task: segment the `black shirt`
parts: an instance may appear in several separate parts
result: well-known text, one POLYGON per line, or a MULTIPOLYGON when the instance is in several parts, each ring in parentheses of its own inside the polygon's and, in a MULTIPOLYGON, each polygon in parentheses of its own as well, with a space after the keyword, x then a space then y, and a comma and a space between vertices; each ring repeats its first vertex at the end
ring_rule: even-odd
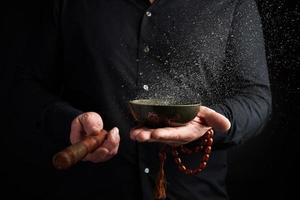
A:
MULTIPOLYGON (((18 71, 16 85, 14 89, 17 120, 27 121, 28 133, 25 138, 41 147, 40 155, 50 162, 53 154, 69 144, 69 133, 71 120, 82 112, 93 111, 98 112, 104 120, 105 130, 116 126, 120 128, 121 142, 118 155, 108 162, 97 164, 82 162, 68 171, 62 173, 57 183, 59 190, 52 191, 50 196, 83 199, 90 197, 101 199, 153 199, 153 190, 159 164, 158 155, 160 144, 139 144, 129 139, 129 131, 134 125, 127 106, 128 100, 136 98, 160 97, 175 97, 181 100, 194 102, 199 101, 226 116, 232 122, 232 127, 227 135, 216 133, 213 151, 207 167, 204 171, 195 176, 188 176, 179 172, 171 156, 167 157, 166 168, 168 199, 226 199, 225 179, 227 166, 226 161, 226 147, 239 143, 259 132, 268 119, 271 109, 271 99, 262 30, 258 11, 254 0, 156 0, 151 6, 148 1, 134 0, 103 1, 61 0, 44 6, 41 11, 40 22, 32 32, 28 45, 29 51, 24 52, 26 59, 18 71), (35 132, 30 135, 29 130, 34 128, 35 132)), ((184 160, 188 166, 195 167, 201 158, 200 154, 187 156, 184 160)))

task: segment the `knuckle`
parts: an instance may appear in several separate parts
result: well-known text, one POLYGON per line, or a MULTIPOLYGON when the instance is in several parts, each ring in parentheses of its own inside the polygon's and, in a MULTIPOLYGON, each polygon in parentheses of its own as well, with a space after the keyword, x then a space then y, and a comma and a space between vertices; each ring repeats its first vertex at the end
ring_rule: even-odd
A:
POLYGON ((88 130, 92 133, 96 133, 100 131, 101 129, 99 126, 95 125, 91 125, 90 130, 88 130))
POLYGON ((98 113, 94 112, 88 112, 89 116, 89 118, 95 120, 96 121, 100 121, 101 119, 100 115, 98 113))
POLYGON ((136 130, 131 130, 130 135, 133 139, 134 138, 138 135, 138 131, 136 130))
POLYGON ((146 137, 142 134, 138 134, 140 135, 137 135, 136 139, 141 142, 145 141, 146 139, 146 137))
POLYGON ((83 121, 87 121, 89 119, 90 115, 90 113, 88 112, 86 113, 84 113, 79 116, 79 119, 83 121))
POLYGON ((97 133, 98 132, 103 128, 103 124, 101 119, 99 115, 97 113, 91 112, 87 112, 82 114, 78 117, 79 122, 84 129, 88 135, 97 133))
POLYGON ((158 140, 162 139, 160 132, 156 131, 153 131, 152 135, 151 136, 152 139, 158 140))
POLYGON ((180 134, 178 134, 174 136, 176 141, 179 141, 183 139, 180 134))
POLYGON ((91 121, 91 120, 96 122, 97 120, 98 122, 101 121, 101 118, 99 114, 94 112, 86 112, 82 114, 78 117, 81 122, 87 122, 91 121))
POLYGON ((111 147, 112 146, 114 147, 119 146, 120 140, 119 140, 115 138, 111 138, 109 141, 111 147))

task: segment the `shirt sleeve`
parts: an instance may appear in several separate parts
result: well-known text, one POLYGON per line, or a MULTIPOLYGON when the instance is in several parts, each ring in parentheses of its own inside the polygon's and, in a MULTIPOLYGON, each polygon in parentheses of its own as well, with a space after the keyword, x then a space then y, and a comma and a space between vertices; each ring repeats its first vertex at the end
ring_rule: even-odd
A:
POLYGON ((226 67, 230 72, 230 88, 231 94, 218 104, 212 106, 213 109, 227 117, 230 121, 232 125, 230 130, 227 134, 219 133, 215 133, 215 144, 227 145, 238 144, 248 139, 261 132, 263 128, 270 118, 272 108, 271 95, 265 51, 262 27, 257 6, 254 0, 240 0, 237 5, 233 16, 230 34, 228 40, 226 54, 226 67))
POLYGON ((55 4, 51 5, 45 3, 39 7, 40 10, 34 12, 34 18, 28 23, 27 42, 26 49, 23 50, 20 63, 16 71, 14 85, 12 93, 12 97, 14 116, 14 120, 17 125, 17 132, 22 132, 25 134, 19 134, 17 139, 32 142, 41 139, 40 143, 45 143, 44 149, 57 149, 70 143, 69 137, 71 121, 82 112, 76 109, 66 102, 60 97, 63 90, 64 80, 63 81, 64 73, 61 60, 62 47, 58 21, 59 9, 55 4))

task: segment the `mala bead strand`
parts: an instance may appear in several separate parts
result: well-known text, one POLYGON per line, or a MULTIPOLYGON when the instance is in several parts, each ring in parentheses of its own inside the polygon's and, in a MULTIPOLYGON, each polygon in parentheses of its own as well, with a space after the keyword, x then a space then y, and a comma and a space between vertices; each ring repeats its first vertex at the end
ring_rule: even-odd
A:
MULTIPOLYGON (((200 142, 197 146, 192 149, 190 149, 184 146, 176 147, 172 147, 172 153, 175 162, 181 172, 186 174, 189 175, 195 175, 200 172, 204 170, 207 165, 207 163, 209 159, 211 151, 211 146, 213 143, 213 130, 211 129, 210 128, 200 140, 200 142), (179 151, 184 154, 188 154, 197 153, 201 151, 204 151, 204 156, 203 154, 202 158, 198 167, 194 169, 190 169, 184 165, 180 157, 179 158, 179 154, 178 150, 179 151)), ((167 145, 164 145, 159 154, 160 164, 160 168, 156 182, 155 194, 154 195, 155 200, 165 200, 166 198, 166 179, 164 169, 164 163, 166 159, 167 155, 166 156, 167 150, 167 145)))
POLYGON ((174 160, 177 165, 179 170, 184 173, 188 175, 194 175, 204 170, 207 165, 208 160, 209 160, 213 142, 213 133, 214 135, 212 128, 205 133, 205 134, 200 141, 200 142, 197 146, 192 149, 190 149, 184 146, 177 147, 173 147, 172 150, 172 154, 174 158, 174 160), (197 153, 204 150, 204 154, 201 159, 200 163, 196 169, 190 169, 183 164, 181 158, 180 159, 179 154, 178 150, 180 150, 182 154, 187 154, 189 155, 193 153, 197 153))

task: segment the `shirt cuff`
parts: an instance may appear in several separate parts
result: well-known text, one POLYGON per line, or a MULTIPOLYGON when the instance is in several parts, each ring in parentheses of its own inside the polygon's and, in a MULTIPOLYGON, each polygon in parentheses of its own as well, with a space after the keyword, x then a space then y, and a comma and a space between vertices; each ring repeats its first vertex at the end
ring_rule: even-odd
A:
POLYGON ((234 143, 232 139, 233 131, 233 127, 232 123, 228 114, 229 112, 225 105, 220 104, 216 104, 211 106, 210 107, 210 108, 226 117, 226 118, 230 120, 231 124, 231 126, 227 133, 224 133, 214 130, 214 146, 217 147, 223 148, 228 147, 234 145, 234 143))
POLYGON ((43 123, 42 130, 43 131, 52 139, 53 139, 53 145, 57 147, 57 148, 61 148, 70 145, 70 141, 69 137, 70 137, 71 124, 74 118, 83 113, 83 112, 79 110, 64 102, 57 102, 46 108, 43 114, 43 118, 42 123, 43 123))

